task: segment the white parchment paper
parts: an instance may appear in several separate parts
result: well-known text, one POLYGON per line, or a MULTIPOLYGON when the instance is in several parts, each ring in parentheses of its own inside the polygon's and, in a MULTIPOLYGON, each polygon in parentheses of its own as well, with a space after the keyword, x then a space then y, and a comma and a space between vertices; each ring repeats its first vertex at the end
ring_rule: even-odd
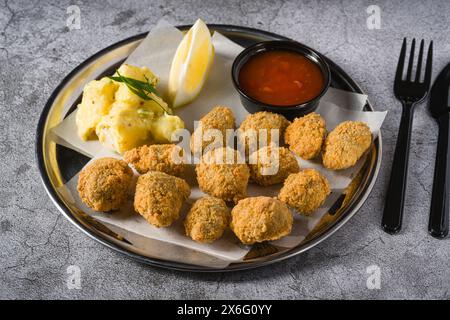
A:
MULTIPOLYGON (((202 253, 214 257, 214 265, 222 266, 234 261, 240 261, 250 248, 239 244, 236 238, 229 232, 221 239, 210 245, 196 243, 185 236, 181 219, 169 228, 157 228, 150 225, 141 217, 133 211, 131 203, 128 207, 116 213, 101 213, 90 210, 81 201, 76 190, 77 174, 66 185, 77 206, 95 218, 114 228, 120 234, 132 234, 134 238, 144 237, 202 253)), ((197 121, 213 107, 219 104, 229 106, 234 112, 238 125, 248 114, 241 104, 237 93, 233 87, 231 79, 231 66, 235 57, 244 49, 216 31, 213 36, 213 42, 215 49, 215 57, 208 80, 198 98, 187 106, 175 111, 184 121, 188 129, 192 131, 194 122, 197 121)), ((160 22, 130 56, 125 62, 136 65, 149 67, 160 79, 159 91, 164 93, 166 89, 171 61, 178 45, 182 38, 182 33, 165 22, 160 22)), ((327 129, 331 130, 339 123, 346 120, 359 120, 368 124, 374 137, 377 135, 387 112, 366 112, 362 111, 367 99, 366 95, 353 93, 331 88, 323 98, 317 110, 327 122, 327 129)), ((325 204, 310 217, 304 217, 294 213, 294 226, 291 235, 274 242, 274 245, 285 248, 293 247, 299 244, 317 224, 341 194, 361 167, 364 157, 354 167, 341 171, 326 170, 319 162, 298 159, 301 168, 316 168, 328 178, 332 191, 325 204)), ((103 156, 119 156, 112 151, 102 146, 99 141, 81 141, 76 132, 75 111, 52 130, 58 138, 57 142, 75 150, 92 158, 103 156)), ((262 187, 250 184, 248 190, 249 196, 266 195, 276 197, 281 186, 262 187)), ((204 195, 193 178, 190 182, 192 193, 183 211, 183 216, 194 201, 204 195)), ((200 259, 193 264, 213 266, 208 259, 200 259)))

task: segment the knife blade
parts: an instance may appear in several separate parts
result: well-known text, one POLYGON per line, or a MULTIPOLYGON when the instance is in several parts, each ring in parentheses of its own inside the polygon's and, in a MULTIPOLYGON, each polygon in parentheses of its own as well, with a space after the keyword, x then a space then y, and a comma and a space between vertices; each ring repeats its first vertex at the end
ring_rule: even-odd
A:
POLYGON ((434 237, 443 239, 448 235, 449 227, 450 174, 450 81, 450 63, 440 72, 433 85, 430 93, 429 108, 431 115, 436 119, 439 128, 435 167, 432 195, 428 228, 429 233, 434 237))
POLYGON ((430 111, 433 117, 437 119, 442 115, 450 111, 449 87, 450 85, 450 62, 440 73, 436 79, 431 89, 430 94, 430 100, 429 105, 430 111))

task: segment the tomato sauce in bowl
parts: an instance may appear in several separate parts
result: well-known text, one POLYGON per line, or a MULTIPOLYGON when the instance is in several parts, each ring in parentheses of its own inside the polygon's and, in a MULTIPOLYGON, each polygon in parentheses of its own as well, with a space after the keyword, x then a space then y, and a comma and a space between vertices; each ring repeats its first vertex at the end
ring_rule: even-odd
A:
POLYGON ((242 91, 254 99, 267 104, 283 107, 288 107, 301 104, 309 101, 315 98, 322 92, 325 82, 323 74, 319 66, 308 58, 301 54, 294 51, 284 50, 270 50, 255 55, 248 59, 241 68, 238 75, 238 81, 242 91))
POLYGON ((331 83, 331 72, 325 57, 313 49, 295 41, 289 40, 275 40, 256 43, 246 48, 235 58, 231 70, 232 82, 238 94, 243 107, 250 113, 266 111, 283 114, 289 121, 314 111, 318 106, 321 99, 326 93, 331 83))

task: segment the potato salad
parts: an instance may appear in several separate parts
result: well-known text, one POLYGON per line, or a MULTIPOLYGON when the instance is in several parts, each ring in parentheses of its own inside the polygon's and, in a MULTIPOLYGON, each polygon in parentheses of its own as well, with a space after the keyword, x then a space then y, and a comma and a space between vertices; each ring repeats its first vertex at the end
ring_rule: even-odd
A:
POLYGON ((146 144, 171 142, 171 136, 176 130, 184 128, 184 122, 178 116, 172 115, 172 111, 168 106, 157 94, 155 88, 159 80, 147 67, 139 67, 123 64, 113 76, 91 81, 84 87, 82 100, 78 107, 76 118, 78 133, 81 139, 86 140, 98 139, 103 144, 121 154, 130 149, 146 144))

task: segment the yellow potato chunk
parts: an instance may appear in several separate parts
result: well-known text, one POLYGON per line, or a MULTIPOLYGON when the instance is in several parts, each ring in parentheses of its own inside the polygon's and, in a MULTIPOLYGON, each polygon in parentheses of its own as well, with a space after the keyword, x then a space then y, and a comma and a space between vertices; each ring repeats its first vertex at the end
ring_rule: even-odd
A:
MULTIPOLYGON (((130 65, 124 64, 116 71, 116 77, 118 72, 122 76, 145 82, 149 80, 154 87, 158 82, 158 78, 146 67, 138 67, 130 65)), ((161 108, 162 107, 158 107, 157 103, 151 100, 145 100, 141 98, 132 92, 125 83, 117 82, 118 86, 118 89, 115 95, 115 100, 137 106, 141 105, 147 102, 154 103, 161 113, 163 112, 161 108)), ((168 105, 162 100, 155 95, 159 100, 157 100, 166 106, 168 105)))
POLYGON ((158 82, 158 78, 153 74, 151 70, 146 67, 140 67, 127 64, 124 64, 120 66, 120 68, 116 71, 119 73, 123 76, 142 81, 146 81, 146 77, 150 81, 153 86, 156 86, 158 82))
POLYGON ((184 124, 183 120, 179 117, 174 115, 169 115, 166 113, 152 121, 150 129, 154 142, 158 143, 162 143, 173 142, 172 135, 174 132, 180 129, 184 129, 184 124))
POLYGON ((125 104, 120 102, 116 102, 111 109, 110 113, 102 118, 96 128, 96 132, 100 142, 110 148, 122 154, 126 151, 142 145, 150 143, 151 139, 149 128, 152 119, 147 116, 147 118, 140 115, 137 108, 131 105, 125 104))
POLYGON ((96 127, 102 117, 108 114, 114 101, 114 96, 119 84, 107 78, 103 78, 100 80, 94 80, 88 83, 84 88, 82 102, 78 105, 78 109, 76 117, 76 123, 78 130, 78 134, 82 140, 96 139, 96 127))

